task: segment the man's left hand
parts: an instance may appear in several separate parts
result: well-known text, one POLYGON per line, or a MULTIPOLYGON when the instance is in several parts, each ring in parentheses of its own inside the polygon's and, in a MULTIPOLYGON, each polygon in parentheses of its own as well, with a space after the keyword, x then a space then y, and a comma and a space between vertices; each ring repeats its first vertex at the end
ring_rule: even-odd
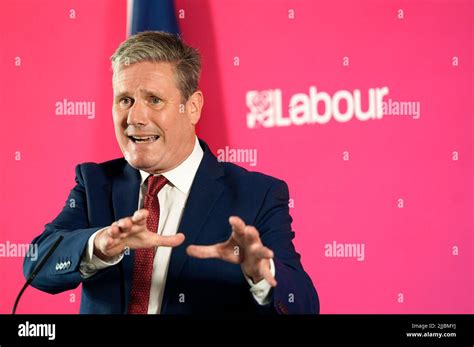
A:
POLYGON ((229 222, 232 228, 232 233, 229 239, 224 242, 206 246, 190 245, 187 249, 187 254, 193 257, 203 259, 212 258, 216 258, 236 264, 241 264, 242 271, 256 284, 264 278, 273 288, 277 285, 276 281, 270 270, 270 260, 274 256, 273 251, 263 245, 257 229, 252 226, 246 225, 242 219, 236 216, 229 217, 229 222))

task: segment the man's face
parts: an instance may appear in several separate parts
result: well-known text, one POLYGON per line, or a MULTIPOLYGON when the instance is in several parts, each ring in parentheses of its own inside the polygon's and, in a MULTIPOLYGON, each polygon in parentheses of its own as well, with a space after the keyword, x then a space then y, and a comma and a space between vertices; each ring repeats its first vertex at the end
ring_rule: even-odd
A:
POLYGON ((192 151, 195 143, 195 124, 198 122, 202 105, 202 95, 199 91, 195 93, 183 105, 181 94, 176 84, 172 65, 168 63, 139 62, 126 67, 122 66, 116 73, 113 80, 114 97, 113 110, 113 116, 116 138, 125 158, 131 166, 152 173, 159 173, 169 171, 183 162, 192 151))

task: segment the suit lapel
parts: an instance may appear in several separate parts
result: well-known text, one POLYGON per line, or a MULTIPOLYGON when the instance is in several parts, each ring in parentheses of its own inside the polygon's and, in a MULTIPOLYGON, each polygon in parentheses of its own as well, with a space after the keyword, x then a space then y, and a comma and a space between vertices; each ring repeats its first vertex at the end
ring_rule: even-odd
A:
POLYGON ((201 145, 204 150, 204 155, 193 182, 178 230, 178 232, 184 233, 186 237, 183 245, 173 249, 167 274, 166 285, 161 312, 165 312, 168 303, 170 299, 170 293, 174 292, 174 285, 188 257, 186 253, 186 248, 191 244, 193 244, 199 235, 216 202, 222 193, 224 186, 219 182, 218 178, 223 176, 223 171, 216 159, 204 142, 200 141, 201 145))
POLYGON ((113 207, 114 211, 115 221, 123 217, 131 216, 138 207, 139 192, 140 184, 140 176, 139 171, 130 166, 127 162, 121 174, 113 181, 112 192, 113 207))
MULTIPOLYGON (((112 197, 115 222, 116 221, 121 218, 130 216, 137 210, 138 206, 140 184, 141 180, 139 171, 135 169, 125 162, 125 167, 119 176, 113 181, 112 190, 112 197)), ((121 277, 121 281, 120 285, 124 287, 124 294, 123 303, 125 306, 122 313, 126 313, 131 290, 133 271, 133 263, 134 251, 130 251, 130 254, 124 257, 120 264, 123 270, 121 277)))

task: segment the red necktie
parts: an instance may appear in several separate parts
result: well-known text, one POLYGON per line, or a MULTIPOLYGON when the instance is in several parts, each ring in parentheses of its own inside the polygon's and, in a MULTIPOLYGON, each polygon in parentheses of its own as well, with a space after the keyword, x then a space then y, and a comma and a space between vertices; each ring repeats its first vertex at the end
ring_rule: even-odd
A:
MULTIPOLYGON (((148 308, 153 267, 153 262, 155 254, 155 248, 148 248, 146 249, 137 249, 135 252, 131 296, 129 306, 129 314, 148 314, 148 308)), ((150 212, 146 223, 148 231, 156 233, 158 229, 160 210, 158 198, 158 193, 168 181, 164 176, 154 176, 150 175, 147 180, 147 192, 144 199, 144 208, 150 212)))

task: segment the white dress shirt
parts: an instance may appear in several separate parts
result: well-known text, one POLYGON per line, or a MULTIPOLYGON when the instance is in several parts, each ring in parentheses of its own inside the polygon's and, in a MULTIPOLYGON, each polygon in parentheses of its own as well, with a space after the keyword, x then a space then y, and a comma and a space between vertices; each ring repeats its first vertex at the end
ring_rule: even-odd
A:
MULTIPOLYGON (((204 153, 196 136, 195 146, 191 154, 177 167, 162 174, 169 182, 158 193, 160 208, 160 215, 157 233, 164 236, 173 235, 177 233, 186 202, 195 176, 204 153)), ((160 314, 161 306, 172 249, 171 247, 157 247, 154 260, 148 310, 148 314, 160 314)), ((87 250, 84 254, 80 266, 80 272, 83 278, 88 278, 101 269, 118 264, 122 259, 124 255, 120 255, 111 261, 105 262, 93 254, 95 237, 102 229, 95 233, 89 238, 87 250)), ((271 301, 270 291, 272 286, 264 279, 255 284, 244 274, 246 279, 250 286, 250 290, 255 300, 261 305, 267 304, 271 301)), ((150 173, 140 170, 141 180, 138 209, 143 208, 144 197, 147 188, 145 182, 150 173)), ((274 262, 270 261, 272 274, 275 275, 274 262)))

